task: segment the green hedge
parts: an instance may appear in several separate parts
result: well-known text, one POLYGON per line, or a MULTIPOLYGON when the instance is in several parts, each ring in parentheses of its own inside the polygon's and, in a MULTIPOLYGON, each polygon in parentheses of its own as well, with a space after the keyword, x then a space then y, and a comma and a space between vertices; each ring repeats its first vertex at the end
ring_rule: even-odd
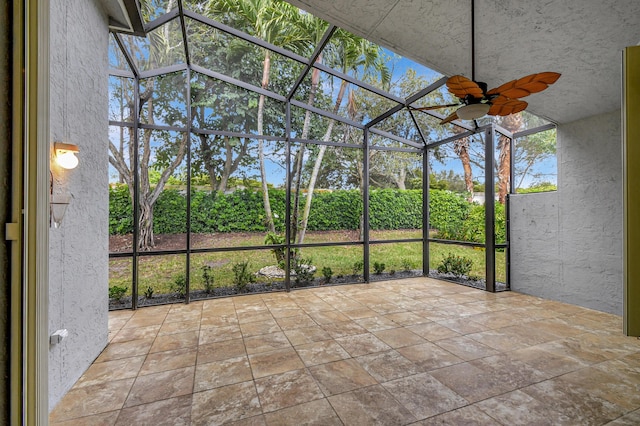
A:
MULTIPOLYGON (((485 235, 485 209, 483 205, 472 205, 468 215, 460 221, 447 223, 438 230, 437 238, 461 241, 484 243, 485 235)), ((495 204, 495 243, 505 243, 506 239, 506 217, 504 205, 497 202, 495 204)))
MULTIPOLYGON (((191 230, 196 233, 233 232, 266 232, 263 202, 261 191, 241 190, 226 194, 193 189, 191 197, 191 230)), ((370 228, 378 230, 401 229, 422 229, 422 190, 404 190, 382 189, 370 191, 370 228)), ((315 192, 308 227, 308 231, 358 229, 362 210, 362 198, 358 190, 341 190, 330 192, 315 192)), ((154 210, 154 233, 159 234, 181 233, 186 232, 186 199, 184 190, 165 189, 157 200, 154 210)), ((444 229, 452 223, 460 223, 466 219, 472 207, 462 195, 440 190, 430 190, 430 228, 444 229)), ((110 188, 110 234, 127 234, 133 231, 131 202, 127 185, 115 185, 110 188)), ((271 189, 269 195, 275 222, 279 231, 284 231, 285 205, 285 190, 271 189)))

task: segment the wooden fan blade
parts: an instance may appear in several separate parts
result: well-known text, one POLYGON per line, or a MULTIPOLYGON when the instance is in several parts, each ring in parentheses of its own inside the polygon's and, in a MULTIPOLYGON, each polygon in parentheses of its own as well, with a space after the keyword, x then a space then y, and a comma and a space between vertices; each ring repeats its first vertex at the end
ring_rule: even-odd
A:
POLYGON ((456 104, 439 105, 429 106, 425 107, 413 108, 414 110, 423 111, 438 109, 443 108, 452 107, 462 105, 459 103, 454 103, 456 104))
POLYGON ((487 114, 497 116, 504 116, 516 113, 525 110, 528 105, 528 103, 524 101, 516 99, 509 99, 503 103, 493 103, 487 114))
POLYGON ((459 119, 457 112, 454 112, 447 117, 443 119, 440 123, 442 125, 448 123, 457 119, 459 119))
POLYGON ((459 75, 454 75, 447 80, 446 85, 450 93, 459 98, 464 99, 468 94, 475 98, 481 99, 484 97, 484 93, 477 83, 463 76, 459 75))
POLYGON ((515 99, 527 96, 544 90, 551 84, 555 83, 561 75, 561 74, 553 72, 541 72, 543 73, 532 74, 519 79, 508 82, 496 88, 492 89, 487 92, 487 95, 499 94, 510 99, 515 99))

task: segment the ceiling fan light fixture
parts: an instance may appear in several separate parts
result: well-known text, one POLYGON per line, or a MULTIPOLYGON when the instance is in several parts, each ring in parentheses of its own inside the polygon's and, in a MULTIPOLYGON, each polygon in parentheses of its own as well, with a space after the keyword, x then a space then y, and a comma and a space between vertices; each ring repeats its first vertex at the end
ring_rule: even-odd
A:
POLYGON ((457 110, 457 114, 460 119, 467 120, 474 120, 482 117, 488 113, 491 107, 491 105, 487 103, 479 103, 473 104, 466 105, 462 107, 457 110))

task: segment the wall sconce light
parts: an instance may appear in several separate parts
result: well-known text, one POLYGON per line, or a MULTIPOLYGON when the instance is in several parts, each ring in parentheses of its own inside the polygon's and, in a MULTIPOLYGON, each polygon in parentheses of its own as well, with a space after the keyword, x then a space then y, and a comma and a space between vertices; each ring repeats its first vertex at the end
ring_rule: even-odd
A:
POLYGON ((53 195, 52 193, 50 203, 51 217, 51 221, 54 227, 55 228, 59 228, 62 222, 66 209, 69 204, 71 200, 71 196, 68 194, 63 194, 53 195))
POLYGON ((79 161, 75 154, 79 152, 77 145, 54 142, 55 159, 57 164, 62 167, 66 169, 73 169, 78 165, 79 161))

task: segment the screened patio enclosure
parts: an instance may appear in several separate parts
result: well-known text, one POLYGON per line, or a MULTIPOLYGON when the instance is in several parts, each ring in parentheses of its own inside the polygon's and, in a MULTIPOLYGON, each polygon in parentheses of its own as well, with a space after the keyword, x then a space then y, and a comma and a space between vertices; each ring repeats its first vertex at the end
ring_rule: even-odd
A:
POLYGON ((516 190, 511 182, 522 181, 531 168, 519 171, 514 156, 520 141, 540 132, 554 132, 554 125, 528 114, 515 132, 489 119, 439 124, 454 108, 420 110, 416 108, 455 102, 446 89, 444 76, 280 1, 258 11, 243 2, 200 2, 192 0, 142 1, 146 36, 111 33, 109 58, 110 264, 110 297, 121 302, 113 306, 133 308, 143 305, 221 296, 237 292, 283 290, 313 284, 349 283, 421 275, 437 276, 437 268, 447 254, 471 253, 475 267, 466 275, 487 291, 509 289, 508 193, 516 190), (433 187, 435 171, 447 167, 465 176, 460 190, 433 187), (469 230, 461 221, 474 213, 481 225, 469 230))

